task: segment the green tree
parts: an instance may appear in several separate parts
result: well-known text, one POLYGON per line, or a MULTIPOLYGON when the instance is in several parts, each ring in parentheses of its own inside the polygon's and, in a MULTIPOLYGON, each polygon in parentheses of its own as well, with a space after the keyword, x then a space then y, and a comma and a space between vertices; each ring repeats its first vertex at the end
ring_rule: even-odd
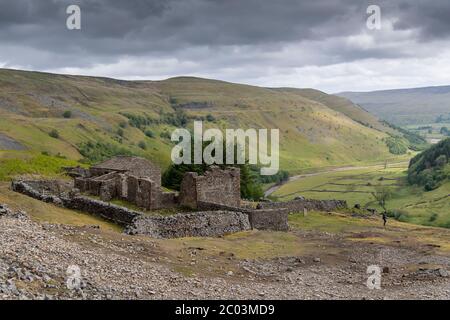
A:
POLYGON ((386 206, 387 200, 391 199, 392 193, 388 187, 384 186, 376 186, 374 192, 372 192, 372 195, 378 204, 383 208, 385 212, 387 211, 386 206))
POLYGON ((69 110, 68 110, 64 112, 63 115, 64 118, 71 118, 72 116, 72 112, 69 110))
MULTIPOLYGON (((243 199, 258 200, 263 197, 263 190, 254 171, 252 171, 249 164, 233 165, 228 165, 224 164, 218 166, 223 169, 230 167, 238 167, 240 170, 240 180, 241 196, 243 199)), ((172 164, 164 173, 162 177, 162 184, 166 187, 176 190, 180 190, 180 185, 185 173, 190 172, 195 172, 201 175, 205 173, 210 166, 203 163, 204 164, 182 164, 178 165, 172 164)), ((224 162, 225 164, 226 156, 226 149, 224 145, 224 162)), ((193 158, 193 149, 192 151, 192 160, 193 158)), ((207 147, 205 143, 203 147, 207 147)))
POLYGON ((60 135, 59 137, 59 133, 56 129, 52 129, 49 133, 49 136, 56 139, 59 139, 60 135))
POLYGON ((138 144, 139 148, 143 149, 144 151, 147 147, 147 146, 145 142, 144 141, 140 141, 138 144))

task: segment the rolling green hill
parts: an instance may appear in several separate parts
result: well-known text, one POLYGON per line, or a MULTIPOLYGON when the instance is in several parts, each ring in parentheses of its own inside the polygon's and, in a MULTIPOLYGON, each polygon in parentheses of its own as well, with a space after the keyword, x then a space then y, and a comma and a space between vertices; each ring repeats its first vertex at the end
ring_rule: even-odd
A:
POLYGON ((387 132, 391 134, 398 134, 398 132, 387 125, 375 116, 349 100, 343 97, 332 95, 313 89, 295 89, 287 88, 278 90, 294 93, 320 103, 331 109, 342 113, 365 126, 373 128, 383 132, 387 132))
MULTIPOLYGON (((274 89, 229 83, 221 81, 186 77, 175 78, 162 81, 126 81, 103 78, 61 75, 0 69, 0 151, 0 161, 19 158, 31 161, 37 157, 57 158, 61 161, 77 161, 94 162, 109 156, 126 153, 144 156, 154 161, 164 168, 170 164, 170 151, 173 146, 170 137, 172 130, 179 126, 191 127, 194 119, 205 120, 205 127, 234 128, 280 128, 280 160, 282 169, 294 172, 315 168, 383 161, 387 158, 396 158, 389 152, 385 140, 394 130, 383 125, 374 117, 347 101, 323 93, 313 94, 308 90, 274 89)), ((10 175, 24 171, 20 169, 10 171, 10 175)))

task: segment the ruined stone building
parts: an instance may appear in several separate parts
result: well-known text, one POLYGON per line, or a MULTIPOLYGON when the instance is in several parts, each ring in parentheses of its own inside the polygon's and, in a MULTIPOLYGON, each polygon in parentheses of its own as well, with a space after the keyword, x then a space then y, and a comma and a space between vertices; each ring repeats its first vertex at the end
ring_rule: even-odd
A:
POLYGON ((214 203, 234 207, 240 207, 240 171, 237 167, 223 170, 218 167, 211 167, 203 176, 192 172, 186 173, 181 184, 179 195, 174 192, 163 192, 161 186, 161 172, 158 166, 143 158, 126 156, 118 156, 86 169, 72 168, 71 173, 75 181, 73 186, 81 192, 100 197, 102 201, 108 202, 114 199, 122 199, 148 210, 167 208, 177 206, 188 207, 194 209, 198 209, 198 202, 214 203))
POLYGON ((94 166, 86 170, 76 170, 80 173, 75 178, 74 186, 82 192, 98 196, 104 201, 110 201, 115 198, 125 200, 138 206, 149 210, 173 206, 176 202, 174 193, 166 193, 161 190, 161 172, 158 166, 143 158, 126 156, 117 156, 94 166))
POLYGON ((12 181, 11 189, 39 200, 72 209, 87 212, 101 217, 125 227, 127 233, 147 235, 158 238, 170 238, 194 236, 220 236, 229 233, 253 229, 264 230, 289 231, 288 214, 302 212, 306 210, 328 211, 347 207, 346 202, 333 200, 326 201, 306 199, 300 199, 282 203, 260 202, 256 208, 241 206, 240 191, 240 170, 236 168, 221 169, 212 165, 203 175, 191 172, 186 173, 182 180, 179 193, 163 191, 161 187, 161 173, 159 167, 144 158, 125 156, 118 156, 87 169, 81 168, 65 168, 74 179, 74 183, 41 180, 21 181, 12 181), (141 210, 132 210, 126 207, 109 202, 113 199, 122 199, 134 204, 143 209, 150 210, 178 207, 182 211, 186 206, 197 212, 180 212, 168 216, 144 214, 141 210), (101 201, 79 193, 80 192, 101 197, 101 201))
POLYGON ((213 165, 203 176, 192 172, 186 173, 180 187, 180 198, 179 196, 180 205, 194 209, 198 209, 198 202, 208 202, 233 207, 240 207, 240 170, 237 168, 231 168, 223 170, 213 165))

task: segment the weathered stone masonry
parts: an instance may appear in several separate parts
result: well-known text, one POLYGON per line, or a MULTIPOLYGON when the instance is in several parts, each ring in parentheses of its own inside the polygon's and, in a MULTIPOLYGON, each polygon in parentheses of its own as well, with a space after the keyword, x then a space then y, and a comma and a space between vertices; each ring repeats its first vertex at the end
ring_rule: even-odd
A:
POLYGON ((75 210, 79 210, 96 215, 125 227, 126 232, 133 234, 144 234, 160 238, 166 238, 192 236, 217 236, 250 229, 285 231, 289 230, 288 213, 304 212, 302 210, 329 211, 347 207, 346 201, 325 201, 301 199, 287 202, 263 202, 258 204, 257 209, 241 207, 240 190, 240 171, 237 167, 223 170, 218 167, 212 167, 202 175, 190 172, 186 173, 181 183, 180 193, 162 191, 160 170, 146 159, 135 157, 123 157, 119 156, 106 161, 89 169, 75 168, 68 168, 69 173, 74 179, 75 190, 69 182, 45 181, 17 181, 12 183, 12 189, 37 199, 75 210), (108 203, 114 198, 125 200, 147 210, 176 207, 188 207, 199 211, 194 213, 181 213, 170 216, 148 215, 108 203), (102 202, 83 195, 79 192, 99 196, 102 202))
POLYGON ((26 195, 41 201, 48 203, 52 203, 59 206, 62 206, 69 209, 82 211, 101 217, 106 220, 110 221, 125 227, 129 225, 135 218, 141 215, 141 213, 122 207, 78 195, 70 195, 69 193, 53 194, 45 194, 42 187, 39 189, 35 182, 13 181, 11 185, 12 190, 26 195))
POLYGON ((240 170, 237 168, 233 168, 222 170, 218 167, 211 167, 204 175, 200 175, 190 172, 185 174, 180 187, 180 205, 191 208, 196 209, 199 201, 216 203, 234 207, 240 207, 240 170))
POLYGON ((248 215, 250 224, 253 229, 263 230, 284 231, 289 231, 288 218, 288 210, 284 208, 268 209, 253 209, 238 207, 234 207, 217 204, 213 203, 199 201, 198 206, 199 210, 224 210, 244 213, 248 215))
POLYGON ((131 225, 127 228, 126 232, 130 234, 139 234, 148 235, 155 238, 168 238, 191 237, 214 237, 251 229, 248 215, 240 212, 224 211, 216 211, 212 212, 181 213, 173 216, 163 217, 165 216, 155 217, 140 217, 135 219, 131 225))
POLYGON ((344 209, 348 207, 346 201, 338 200, 321 200, 304 199, 300 200, 295 200, 284 202, 262 202, 258 204, 258 208, 263 209, 273 209, 284 208, 288 209, 289 213, 296 213, 301 212, 305 209, 309 211, 331 211, 339 209, 344 209))
POLYGON ((161 216, 147 216, 139 212, 86 197, 64 192, 59 194, 49 194, 58 191, 54 187, 56 183, 49 182, 23 181, 13 181, 11 185, 12 190, 29 196, 38 200, 75 210, 79 210, 96 215, 125 227, 125 232, 131 234, 141 234, 159 238, 193 237, 208 236, 214 237, 236 232, 248 230, 251 228, 248 215, 244 213, 230 211, 198 212, 186 214, 182 213, 167 217, 161 216))
POLYGON ((145 159, 137 157, 117 156, 92 167, 89 169, 71 168, 67 168, 69 175, 74 176, 74 186, 83 193, 87 193, 95 196, 99 196, 101 200, 107 202, 113 199, 119 199, 126 200, 146 210, 153 210, 161 208, 169 208, 177 205, 177 197, 175 193, 163 192, 161 188, 161 174, 160 169, 149 161, 145 159))

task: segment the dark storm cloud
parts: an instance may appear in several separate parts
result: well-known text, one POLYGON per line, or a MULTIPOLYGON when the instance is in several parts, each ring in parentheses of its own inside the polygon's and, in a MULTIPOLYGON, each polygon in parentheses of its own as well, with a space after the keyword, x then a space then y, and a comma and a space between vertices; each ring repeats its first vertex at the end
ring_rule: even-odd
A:
POLYGON ((421 41, 428 41, 441 38, 446 38, 450 37, 450 1, 446 0, 435 0, 431 1, 421 0, 415 1, 402 1, 397 7, 396 13, 399 21, 393 25, 397 30, 418 29, 421 37, 421 41))
POLYGON ((60 70, 69 68, 88 69, 100 65, 114 65, 126 59, 128 64, 149 63, 149 69, 136 68, 104 73, 112 76, 135 77, 149 75, 163 60, 165 65, 176 65, 180 73, 206 71, 211 74, 218 70, 240 74, 239 68, 246 70, 246 79, 261 77, 265 68, 277 69, 281 73, 289 73, 290 69, 308 66, 321 66, 358 61, 365 59, 401 59, 421 54, 415 43, 447 39, 450 34, 450 0, 380 0, 376 1, 354 0, 137 0, 0 0, 0 65, 46 70, 60 70), (393 30, 372 32, 366 29, 366 10, 369 4, 381 5, 383 21, 391 22, 393 30), (66 27, 66 7, 72 4, 80 5, 82 12, 82 31, 69 31, 66 27), (397 38, 396 32, 412 31, 408 39, 397 38))
POLYGON ((183 49, 194 46, 253 45, 277 44, 308 39, 318 40, 337 35, 348 34, 364 26, 364 15, 356 13, 364 12, 364 6, 360 0, 350 1, 344 6, 337 0, 307 1, 286 0, 282 1, 234 0, 146 0, 125 1, 121 0, 38 1, 32 0, 2 0, 0 4, 0 39, 3 45, 18 45, 51 52, 72 52, 79 50, 95 55, 112 56, 119 54, 145 54, 151 52, 163 52, 183 49), (65 27, 65 8, 70 4, 79 4, 82 10, 82 28, 80 32, 68 31, 65 27))

